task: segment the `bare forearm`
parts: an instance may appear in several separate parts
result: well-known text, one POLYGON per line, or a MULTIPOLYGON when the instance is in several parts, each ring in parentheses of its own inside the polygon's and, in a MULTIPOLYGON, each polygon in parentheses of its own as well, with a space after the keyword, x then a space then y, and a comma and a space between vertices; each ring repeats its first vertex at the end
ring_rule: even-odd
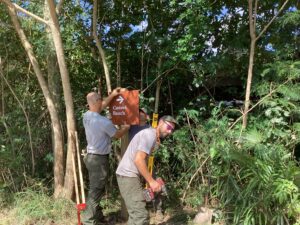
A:
POLYGON ((146 163, 144 159, 137 159, 134 161, 140 173, 145 179, 148 183, 152 182, 154 180, 151 174, 149 173, 146 163))
POLYGON ((120 93, 120 92, 128 90, 125 88, 118 87, 112 91, 102 102, 102 109, 106 108, 110 103, 112 99, 120 93))
POLYGON ((118 130, 117 131, 115 135, 114 134, 114 138, 120 138, 129 130, 130 126, 128 125, 122 125, 120 129, 118 130))
POLYGON ((102 105, 102 109, 105 109, 109 104, 114 97, 115 96, 110 95, 109 96, 104 99, 103 98, 102 105))

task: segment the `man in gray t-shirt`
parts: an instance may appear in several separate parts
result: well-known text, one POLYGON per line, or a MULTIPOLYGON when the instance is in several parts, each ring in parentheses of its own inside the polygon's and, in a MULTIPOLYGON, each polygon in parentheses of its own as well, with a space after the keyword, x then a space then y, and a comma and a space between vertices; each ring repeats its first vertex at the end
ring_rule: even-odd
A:
POLYGON ((111 138, 121 138, 129 128, 129 125, 123 125, 120 130, 117 130, 110 120, 104 117, 99 114, 110 102, 114 97, 118 95, 121 89, 118 88, 113 90, 113 91, 106 99, 102 100, 99 94, 92 92, 87 95, 87 101, 90 109, 83 115, 83 125, 84 125, 87 143, 87 154, 84 159, 85 164, 89 174, 89 189, 86 209, 83 213, 83 217, 82 221, 84 225, 93 224, 99 224, 105 220, 99 203, 104 193, 105 185, 107 182, 107 178, 109 167, 109 154, 111 150, 111 138))
POLYGON ((143 130, 136 134, 129 144, 123 157, 117 169, 116 174, 119 175, 129 177, 139 177, 139 172, 137 167, 134 162, 137 151, 142 151, 148 155, 150 155, 152 149, 154 149, 156 142, 156 129, 155 129, 151 127, 143 130))
POLYGON ((83 118, 83 122, 85 130, 87 142, 87 153, 103 155, 109 154, 111 149, 111 139, 115 134, 117 130, 110 120, 105 117, 100 115, 98 112, 88 111, 84 114, 83 118))
POLYGON ((156 144, 160 144, 160 138, 164 138, 172 133, 175 127, 176 122, 174 118, 170 116, 163 116, 159 121, 157 128, 146 128, 135 135, 129 144, 125 153, 116 171, 118 184, 119 186, 120 192, 123 198, 129 214, 129 219, 127 225, 149 225, 149 217, 148 212, 146 209, 146 203, 143 196, 143 187, 140 179, 141 175, 146 181, 154 192, 158 192, 161 190, 161 186, 151 175, 148 170, 146 160, 153 150, 156 144))

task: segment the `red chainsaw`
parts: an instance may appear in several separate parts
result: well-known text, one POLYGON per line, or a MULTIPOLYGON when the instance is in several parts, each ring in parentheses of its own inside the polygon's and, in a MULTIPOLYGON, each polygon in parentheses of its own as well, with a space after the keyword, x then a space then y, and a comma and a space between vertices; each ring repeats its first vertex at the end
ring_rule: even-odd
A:
MULTIPOLYGON (((155 194, 153 190, 149 187, 148 187, 146 188, 145 188, 143 192, 144 198, 147 201, 145 202, 150 202, 154 200, 155 194)), ((161 194, 164 196, 168 196, 167 189, 165 183, 162 179, 163 178, 157 178, 156 180, 161 186, 161 194)))

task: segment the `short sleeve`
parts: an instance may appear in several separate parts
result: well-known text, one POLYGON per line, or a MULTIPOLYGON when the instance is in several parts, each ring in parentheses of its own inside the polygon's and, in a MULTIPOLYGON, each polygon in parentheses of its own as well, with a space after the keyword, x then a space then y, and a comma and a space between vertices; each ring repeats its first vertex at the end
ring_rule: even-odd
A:
POLYGON ((116 134, 117 130, 115 126, 113 125, 111 121, 108 120, 108 122, 107 120, 104 126, 104 132, 107 133, 108 136, 112 137, 116 134))
MULTIPOLYGON (((137 150, 143 151, 149 155, 150 154, 152 149, 155 146, 156 140, 155 132, 154 134, 155 135, 151 134, 145 132, 146 133, 142 133, 147 135, 140 135, 139 138, 140 138, 139 143, 137 147, 137 150)), ((140 134, 143 132, 138 133, 140 134)))

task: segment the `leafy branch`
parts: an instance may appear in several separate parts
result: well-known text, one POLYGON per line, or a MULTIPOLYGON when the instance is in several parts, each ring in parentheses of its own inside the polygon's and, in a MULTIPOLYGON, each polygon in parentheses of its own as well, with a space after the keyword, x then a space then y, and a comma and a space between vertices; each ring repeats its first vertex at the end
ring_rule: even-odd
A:
POLYGON ((238 121, 239 122, 244 116, 244 114, 249 112, 253 110, 256 106, 260 105, 263 101, 269 97, 279 89, 279 88, 287 83, 292 80, 291 78, 287 80, 283 83, 271 91, 266 95, 262 98, 248 110, 246 112, 242 112, 242 116, 241 116, 229 127, 228 131, 232 129, 238 121))

